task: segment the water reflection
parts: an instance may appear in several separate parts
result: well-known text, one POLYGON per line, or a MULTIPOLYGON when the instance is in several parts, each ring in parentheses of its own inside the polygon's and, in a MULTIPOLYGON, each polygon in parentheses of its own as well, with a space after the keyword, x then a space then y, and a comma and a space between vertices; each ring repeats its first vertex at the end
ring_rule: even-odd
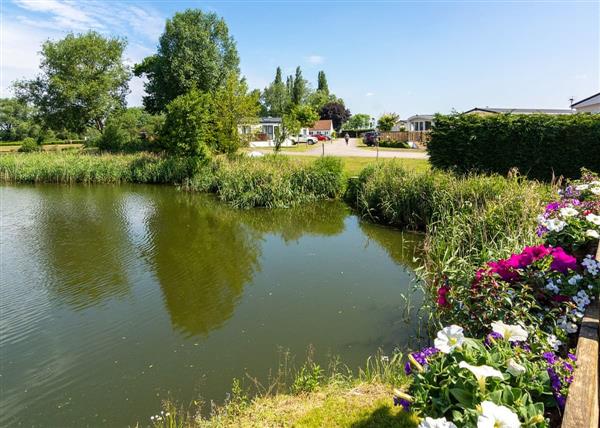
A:
POLYGON ((413 269, 419 267, 419 260, 423 236, 417 233, 405 233, 407 232, 390 233, 390 228, 366 222, 361 222, 360 227, 364 234, 382 247, 394 261, 400 265, 413 269))
POLYGON ((98 304, 108 298, 128 295, 129 289, 126 269, 131 258, 135 256, 131 245, 127 238, 126 228, 120 199, 116 197, 113 187, 92 187, 54 188, 50 186, 44 186, 44 191, 36 193, 38 203, 36 207, 35 220, 33 226, 39 247, 35 262, 43 264, 44 277, 48 290, 60 298, 67 304, 80 309, 98 304))

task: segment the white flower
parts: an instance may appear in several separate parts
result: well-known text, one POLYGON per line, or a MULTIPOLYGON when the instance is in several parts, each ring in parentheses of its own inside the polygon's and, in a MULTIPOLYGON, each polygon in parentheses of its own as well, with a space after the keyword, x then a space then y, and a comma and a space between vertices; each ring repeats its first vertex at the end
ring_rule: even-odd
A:
POLYGON ((555 351, 557 351, 560 345, 562 345, 562 342, 554 335, 549 335, 547 339, 547 341, 550 347, 555 351))
POLYGON ((434 346, 442 352, 447 354, 452 352, 456 347, 460 347, 463 343, 465 338, 462 327, 456 325, 452 325, 438 331, 436 339, 434 341, 434 346))
POLYGON ((569 334, 577 332, 577 326, 576 324, 569 321, 568 320, 565 316, 561 316, 558 320, 558 327, 565 331, 569 334))
POLYGON ((593 239, 598 239, 600 238, 600 234, 595 230, 591 229, 587 229, 585 233, 586 237, 595 238, 593 239))
POLYGON ((419 425, 418 428, 457 428, 455 424, 451 422, 447 421, 445 417, 434 419, 430 417, 426 417, 419 425))
POLYGON ((600 216, 592 213, 590 213, 585 216, 586 220, 591 223, 596 225, 600 225, 600 216))
POLYGON ((553 283, 552 279, 548 279, 548 282, 544 289, 546 289, 556 294, 558 294, 560 290, 558 286, 553 283))
POLYGON ((600 187, 592 187, 590 190, 593 194, 598 195, 600 195, 600 187))
POLYGON ((580 311, 584 311, 586 307, 590 304, 590 300, 588 295, 587 294, 584 290, 580 290, 577 294, 577 295, 573 296, 572 299, 575 303, 580 311))
POLYGON ((486 386, 485 382, 487 377, 494 377, 498 378, 503 379, 502 373, 498 370, 486 365, 478 366, 474 366, 469 364, 464 361, 459 362, 459 367, 468 369, 476 378, 479 385, 480 390, 484 393, 486 386))
POLYGON ((571 285, 575 285, 583 278, 581 275, 577 274, 568 279, 568 283, 571 285))
POLYGON ((526 372, 526 368, 523 366, 519 364, 513 359, 512 358, 508 361, 507 366, 507 372, 516 377, 517 377, 526 372))
POLYGON ((477 428, 520 428, 521 424, 517 415, 510 409, 504 406, 499 406, 490 401, 485 401, 481 403, 482 414, 478 417, 477 424, 477 428))
POLYGON ((545 226, 548 231, 553 232, 557 232, 557 233, 562 231, 566 225, 566 222, 563 221, 558 219, 549 219, 544 222, 543 226, 545 226))
POLYGON ((575 209, 571 207, 565 207, 560 209, 560 213, 562 217, 571 217, 576 216, 578 215, 578 211, 575 209))
POLYGON ((528 333, 522 326, 518 325, 508 325, 500 321, 496 321, 491 324, 493 331, 497 333, 502 335, 504 339, 512 342, 519 341, 525 341, 528 337, 528 333))
POLYGON ((583 184, 575 186, 575 189, 579 191, 587 190, 589 186, 588 184, 583 184))

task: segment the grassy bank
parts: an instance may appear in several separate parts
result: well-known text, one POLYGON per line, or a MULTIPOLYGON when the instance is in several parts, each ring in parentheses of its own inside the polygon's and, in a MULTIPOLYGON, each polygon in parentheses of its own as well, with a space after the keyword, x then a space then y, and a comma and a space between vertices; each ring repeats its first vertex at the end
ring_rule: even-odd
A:
POLYGON ((430 281, 438 273, 443 271, 450 281, 459 280, 465 274, 471 275, 475 268, 486 261, 507 256, 535 240, 536 218, 543 200, 549 196, 549 186, 516 177, 487 176, 477 175, 462 177, 447 173, 433 171, 421 172, 411 171, 396 163, 392 162, 366 168, 355 182, 351 183, 348 193, 348 200, 362 216, 376 222, 411 230, 426 230, 424 268, 421 273, 430 281))
POLYGON ((238 208, 263 207, 286 207, 315 200, 336 198, 341 195, 344 185, 342 163, 339 159, 329 157, 314 159, 310 162, 299 162, 284 156, 266 156, 262 158, 235 157, 231 159, 220 157, 202 162, 196 162, 188 158, 168 157, 148 154, 114 155, 107 154, 57 153, 30 153, 26 154, 9 154, 0 156, 0 181, 7 183, 84 183, 88 184, 147 183, 178 184, 189 190, 215 193, 222 200, 238 208))
POLYGON ((256 383, 253 389, 243 389, 239 380, 234 380, 231 392, 224 404, 211 407, 210 411, 203 413, 201 403, 196 402, 186 410, 169 401, 165 402, 163 413, 152 417, 153 427, 204 428, 249 427, 280 427, 289 426, 310 428, 327 427, 392 427, 403 428, 416 427, 418 418, 394 406, 391 398, 394 386, 407 387, 408 378, 405 374, 401 354, 389 358, 378 355, 368 360, 364 367, 355 374, 333 359, 326 371, 309 360, 298 369, 290 369, 291 362, 286 360, 279 366, 274 377, 264 386, 256 383))

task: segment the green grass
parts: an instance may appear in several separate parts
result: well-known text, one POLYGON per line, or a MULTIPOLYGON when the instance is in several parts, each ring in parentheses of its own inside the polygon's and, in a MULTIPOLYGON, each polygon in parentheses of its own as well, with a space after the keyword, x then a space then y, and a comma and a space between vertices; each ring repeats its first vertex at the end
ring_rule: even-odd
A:
POLYGON ((435 171, 420 172, 408 169, 396 162, 388 162, 365 169, 349 188, 347 199, 364 217, 376 222, 411 230, 426 231, 423 266, 420 273, 429 285, 428 290, 433 298, 442 271, 452 284, 470 283, 475 269, 486 261, 508 256, 514 251, 536 241, 536 219, 543 201, 549 194, 549 186, 517 177, 487 176, 483 175, 461 176, 435 171))
MULTIPOLYGON (((427 159, 405 159, 383 158, 378 159, 367 157, 343 157, 341 158, 344 173, 348 176, 356 176, 364 169, 369 166, 373 166, 379 164, 386 164, 391 162, 395 162, 408 170, 422 172, 430 170, 430 165, 427 159)), ((302 163, 309 163, 314 162, 315 158, 311 157, 294 157, 293 160, 302 163)))

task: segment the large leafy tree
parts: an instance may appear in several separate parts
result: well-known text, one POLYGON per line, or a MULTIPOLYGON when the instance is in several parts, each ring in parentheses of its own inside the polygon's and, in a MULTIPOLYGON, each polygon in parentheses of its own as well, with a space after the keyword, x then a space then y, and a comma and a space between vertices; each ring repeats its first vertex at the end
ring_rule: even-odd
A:
POLYGON ((31 109, 26 103, 13 98, 2 98, 0 101, 0 140, 5 141, 13 141, 20 140, 29 135, 29 131, 32 125, 31 121, 32 113, 31 109))
POLYGON ((301 127, 305 128, 312 127, 319 118, 319 116, 315 110, 311 106, 307 105, 298 105, 291 110, 290 115, 294 117, 300 124, 301 127))
POLYGON ((339 102, 329 102, 322 107, 319 113, 321 119, 328 119, 332 120, 335 131, 339 131, 341 125, 347 121, 351 116, 351 112, 345 107, 343 103, 339 102))
POLYGON ((101 132, 107 117, 114 111, 124 107, 131 72, 123 63, 122 57, 126 44, 125 40, 118 38, 107 38, 93 31, 78 35, 69 34, 63 39, 55 42, 47 40, 42 46, 41 74, 33 80, 15 82, 14 86, 16 95, 20 100, 33 104, 39 117, 46 127, 57 130, 64 129, 75 132, 83 132, 87 126, 92 125, 101 132))
POLYGON ((189 156, 203 158, 208 154, 208 148, 214 144, 214 113, 215 109, 212 94, 205 92, 201 92, 194 88, 187 93, 176 98, 167 107, 166 119, 160 134, 161 145, 170 153, 177 155, 189 156))
POLYGON ((393 127, 399 120, 399 115, 395 113, 385 113, 378 119, 377 126, 380 131, 386 132, 390 131, 393 127))
POLYGON ((282 79, 281 67, 277 67, 275 78, 273 82, 264 90, 262 97, 263 105, 268 115, 276 117, 280 117, 290 109, 291 98, 287 88, 282 79))
POLYGON ((349 120, 343 124, 343 128, 349 130, 354 130, 365 129, 369 128, 370 124, 370 115, 366 114, 358 113, 351 116, 349 120))
POLYGON ((239 73, 239 59, 235 43, 224 20, 213 13, 205 13, 197 9, 189 9, 183 12, 177 13, 171 19, 167 20, 165 29, 159 40, 158 53, 146 58, 133 69, 137 76, 145 75, 148 80, 144 87, 148 95, 144 97, 144 105, 150 112, 159 112, 164 110, 169 102, 195 88, 202 92, 214 92, 225 82, 229 75, 239 73))
POLYGON ((246 124, 256 122, 259 111, 259 105, 258 94, 255 92, 248 93, 248 88, 244 79, 240 80, 237 75, 231 74, 214 95, 214 105, 215 137, 213 149, 218 152, 225 153, 234 153, 242 144, 238 127, 242 122, 246 124))

